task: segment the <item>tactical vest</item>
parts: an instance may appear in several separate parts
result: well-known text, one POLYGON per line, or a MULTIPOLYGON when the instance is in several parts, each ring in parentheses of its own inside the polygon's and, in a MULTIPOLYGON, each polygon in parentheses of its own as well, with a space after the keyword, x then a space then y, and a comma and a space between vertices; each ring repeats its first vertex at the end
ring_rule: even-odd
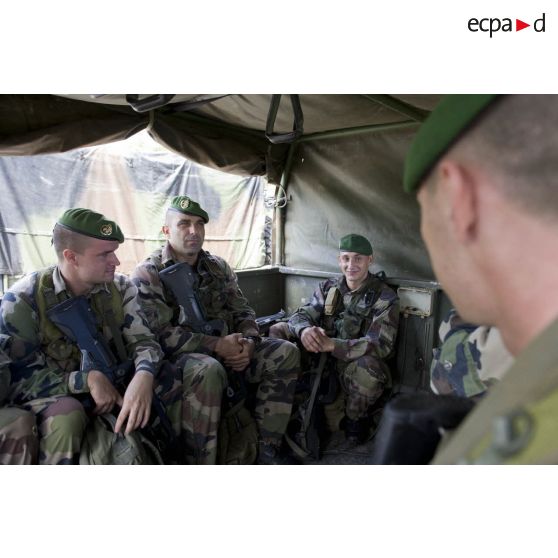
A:
MULTIPOLYGON (((197 293, 202 306, 208 320, 221 319, 227 326, 222 334, 224 336, 234 331, 234 320, 230 310, 226 308, 227 300, 227 296, 225 292, 226 280, 226 275, 217 258, 206 252, 200 253, 201 262, 200 260, 194 269, 198 282, 197 293)), ((179 324, 179 309, 178 304, 176 302, 173 317, 173 323, 179 324)), ((166 295, 173 300, 175 300, 174 295, 169 291, 165 289, 166 295)), ((166 265, 159 265, 158 271, 164 269, 166 265)))
POLYGON ((346 308, 344 304, 344 298, 338 286, 334 285, 330 287, 326 296, 322 325, 331 335, 341 339, 354 339, 364 336, 373 321, 373 315, 374 305, 380 295, 382 284, 376 277, 372 277, 367 280, 365 287, 362 292, 352 296, 351 301, 346 308))
MULTIPOLYGON (((43 351, 51 358, 55 360, 58 366, 66 372, 70 372, 79 369, 82 354, 76 344, 68 340, 64 333, 47 317, 47 311, 57 304, 69 298, 65 291, 56 295, 54 288, 53 276, 54 268, 48 268, 37 273, 39 277, 36 286, 34 295, 38 309, 40 343, 43 351)), ((91 295, 90 303, 97 319, 98 329, 106 339, 113 337, 112 345, 120 334, 120 328, 124 322, 123 302, 122 297, 115 284, 110 281, 109 286, 110 294, 103 290, 91 295)), ((123 351, 111 346, 114 354, 119 354, 123 351)))

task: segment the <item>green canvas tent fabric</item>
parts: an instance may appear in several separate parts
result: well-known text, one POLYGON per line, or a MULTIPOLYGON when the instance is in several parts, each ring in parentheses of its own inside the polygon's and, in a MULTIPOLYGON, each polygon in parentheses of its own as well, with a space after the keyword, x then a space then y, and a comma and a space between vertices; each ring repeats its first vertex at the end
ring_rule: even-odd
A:
MULTIPOLYGON (((244 176, 266 176, 269 181, 286 187, 287 207, 276 212, 277 222, 284 223, 284 239, 277 248, 275 261, 286 266, 331 271, 336 269, 336 240, 350 231, 367 235, 377 249, 378 264, 388 275, 429 279, 433 277, 419 232, 418 207, 413 197, 402 195, 402 171, 404 154, 420 122, 440 99, 439 95, 395 95, 373 94, 336 95, 299 95, 304 120, 302 136, 292 144, 271 144, 266 137, 265 131, 272 95, 175 95, 168 103, 144 112, 137 112, 127 104, 125 95, 0 95, 0 155, 24 155, 61 152, 123 139, 145 129, 160 144, 201 165, 244 176)), ((273 129, 275 133, 293 131, 294 114, 288 95, 283 94, 273 129)))

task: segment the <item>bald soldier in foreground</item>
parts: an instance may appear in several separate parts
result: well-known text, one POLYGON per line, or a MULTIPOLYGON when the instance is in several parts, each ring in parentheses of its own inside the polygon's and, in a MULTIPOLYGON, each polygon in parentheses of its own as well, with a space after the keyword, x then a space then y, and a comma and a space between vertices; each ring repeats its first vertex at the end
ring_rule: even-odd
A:
POLYGON ((198 373, 210 387, 201 399, 192 403, 192 434, 207 455, 206 463, 216 463, 216 441, 219 424, 221 399, 228 382, 223 363, 235 374, 243 375, 248 383, 257 384, 256 402, 254 413, 259 432, 258 459, 259 464, 283 463, 280 448, 291 413, 296 382, 300 369, 299 351, 294 344, 285 341, 260 337, 253 310, 239 288, 235 274, 225 260, 202 249, 205 236, 205 225, 209 219, 207 212, 196 202, 185 196, 176 196, 167 211, 163 230, 168 242, 136 267, 132 277, 138 288, 141 302, 150 325, 169 359, 187 359, 197 364, 198 373), (190 264, 193 273, 194 289, 188 288, 188 294, 195 290, 207 320, 220 323, 223 328, 221 332, 201 333, 193 329, 192 316, 187 316, 176 296, 162 281, 160 272, 178 263, 190 264), (211 404, 211 413, 201 419, 200 406, 211 404))
POLYGON ((435 273, 464 320, 498 327, 506 346, 516 360, 501 382, 494 386, 439 451, 433 460, 435 464, 468 463, 558 463, 558 440, 556 436, 558 413, 558 299, 555 292, 558 281, 558 186, 558 97, 549 95, 496 96, 489 95, 457 95, 444 98, 418 131, 407 157, 404 182, 406 191, 417 193, 422 215, 421 232, 430 254, 435 273))
MULTIPOLYGON (((160 396, 178 436, 180 432, 183 410, 181 369, 162 365, 162 350, 147 325, 137 300, 137 290, 125 276, 115 272, 119 262, 115 252, 125 238, 117 224, 98 213, 82 208, 74 208, 65 212, 54 226, 53 243, 58 259, 57 265, 32 273, 19 280, 4 295, 0 309, 0 332, 11 336, 11 373, 10 400, 36 415, 40 439, 39 464, 74 464, 78 462, 83 437, 90 415, 108 413, 120 406, 114 431, 128 433, 146 425, 150 419, 154 389, 160 396), (119 365, 131 360, 123 380, 124 388, 121 394, 103 372, 95 368, 92 362, 83 363, 78 343, 54 323, 61 310, 60 303, 85 303, 85 316, 92 316, 92 328, 99 337, 97 343, 105 342, 119 365)), ((72 336, 79 338, 78 330, 84 332, 87 319, 82 315, 76 317, 72 336)))

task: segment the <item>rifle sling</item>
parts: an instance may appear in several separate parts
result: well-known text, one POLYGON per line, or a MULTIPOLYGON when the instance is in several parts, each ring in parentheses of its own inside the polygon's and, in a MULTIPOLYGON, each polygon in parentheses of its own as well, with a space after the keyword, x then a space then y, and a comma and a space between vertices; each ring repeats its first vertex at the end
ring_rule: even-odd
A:
POLYGON ((105 314, 107 323, 111 332, 120 363, 124 363, 129 358, 123 341, 123 337, 120 329, 117 324, 111 301, 111 295, 103 291, 101 300, 102 300, 103 313, 105 314))
MULTIPOLYGON (((323 376, 323 373, 327 359, 327 353, 321 353, 319 362, 317 368, 315 369, 316 377, 313 384, 311 393, 304 417, 303 422, 302 429, 303 433, 308 431, 308 427, 317 395, 318 390, 323 376)), ((290 448, 299 458, 304 459, 308 457, 311 452, 303 448, 287 433, 285 433, 285 440, 290 448)))
POLYGON ((325 365, 327 358, 327 353, 321 352, 319 362, 316 371, 316 377, 313 384, 311 393, 308 404, 306 413, 304 419, 304 431, 306 431, 310 422, 310 418, 317 394, 322 378, 325 365))

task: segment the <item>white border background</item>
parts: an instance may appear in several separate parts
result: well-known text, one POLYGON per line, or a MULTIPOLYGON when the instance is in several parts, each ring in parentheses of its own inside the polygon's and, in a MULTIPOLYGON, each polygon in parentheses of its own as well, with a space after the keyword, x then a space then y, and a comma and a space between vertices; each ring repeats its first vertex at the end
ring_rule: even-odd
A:
MULTIPOLYGON (((352 0, 213 1, 195 5, 167 1, 99 0, 82 5, 70 0, 22 1, 2 5, 0 43, 2 61, 0 91, 4 93, 294 93, 377 93, 558 92, 555 56, 558 48, 553 9, 555 2, 471 1, 467 3, 401 0, 392 4, 352 0), (492 38, 466 30, 469 17, 516 17, 529 23, 546 12, 546 32, 499 33, 492 38)), ((110 557, 177 556, 237 556, 248 557, 381 556, 442 557, 555 555, 553 505, 557 497, 556 467, 310 467, 280 468, 234 467, 54 468, 3 468, 0 472, 0 519, 2 556, 110 557)))

